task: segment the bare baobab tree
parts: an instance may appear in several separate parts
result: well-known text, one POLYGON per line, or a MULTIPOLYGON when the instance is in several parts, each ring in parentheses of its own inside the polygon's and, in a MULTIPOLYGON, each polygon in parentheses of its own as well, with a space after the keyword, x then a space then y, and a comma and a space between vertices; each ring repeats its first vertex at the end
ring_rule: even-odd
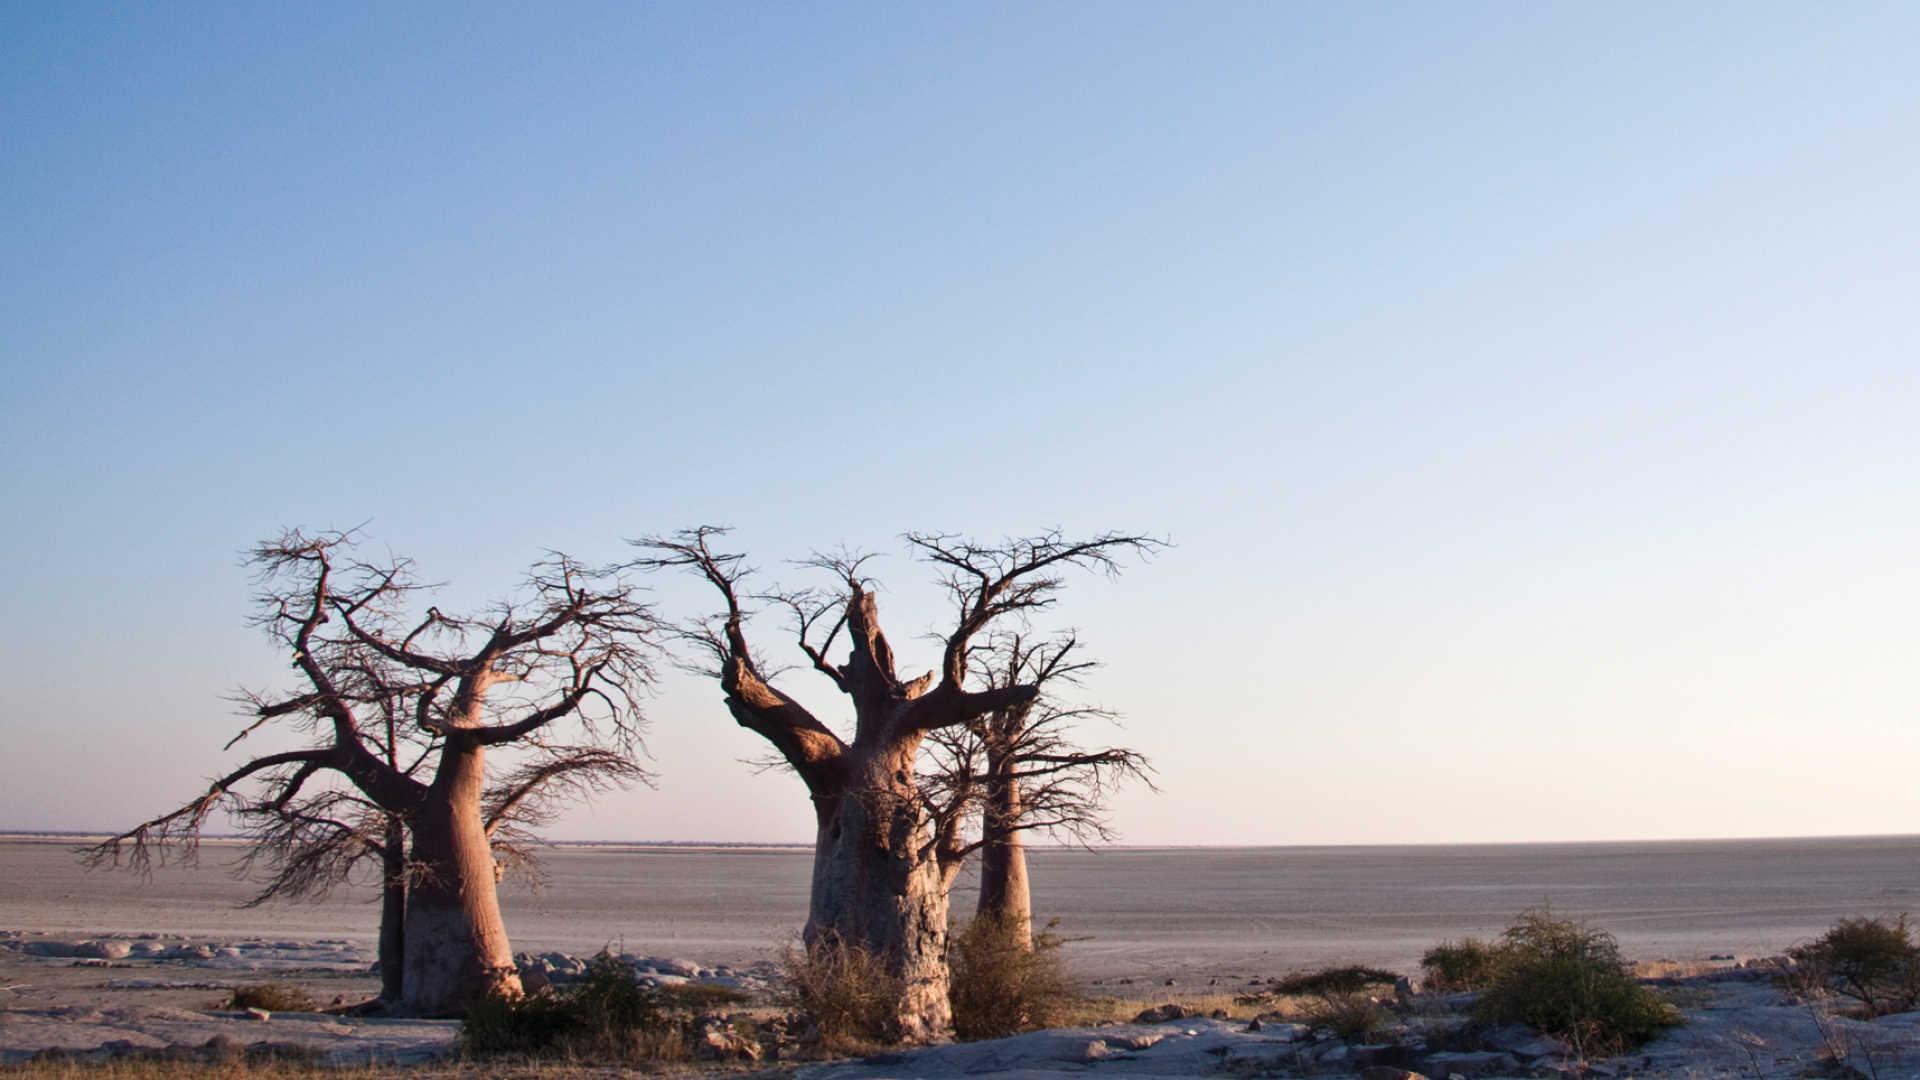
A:
POLYGON ((1062 691, 1098 664, 1084 655, 1076 633, 1045 639, 1015 632, 999 635, 987 645, 979 662, 992 686, 1029 685, 1037 688, 1037 696, 994 710, 972 725, 935 732, 922 785, 932 808, 941 860, 951 879, 967 857, 979 853, 980 886, 976 915, 1006 933, 1013 947, 1032 947, 1032 904, 1024 835, 1038 831, 1083 842, 1112 839, 1104 808, 1107 795, 1117 784, 1134 779, 1150 785, 1146 757, 1129 748, 1084 749, 1074 738, 1074 728, 1087 721, 1112 721, 1115 715, 1106 709, 1069 703, 1062 691), (964 825, 977 819, 977 832, 969 838, 964 825))
POLYGON ((947 889, 920 784, 919 753, 928 733, 973 724, 997 711, 1033 700, 1039 689, 1030 683, 984 684, 969 667, 975 641, 999 623, 1019 621, 1055 603, 1069 568, 1117 573, 1122 557, 1148 554, 1160 545, 1149 537, 1113 532, 1073 541, 1055 532, 983 545, 947 535, 910 534, 905 538, 915 553, 941 568, 941 581, 954 604, 953 626, 941 635, 939 668, 903 679, 879 620, 876 596, 861 556, 817 556, 806 564, 829 578, 826 589, 752 595, 743 586, 750 573, 741 554, 714 551, 712 543, 725 530, 704 527, 635 542, 648 553, 634 564, 647 569, 684 568, 702 576, 720 595, 719 613, 684 628, 682 638, 704 649, 734 721, 765 738, 806 785, 815 809, 817 833, 806 941, 846 942, 880 954, 904 987, 896 1019, 903 1039, 929 1038, 950 1026, 945 953, 947 889), (749 603, 772 602, 789 613, 799 653, 852 705, 853 735, 845 739, 774 683, 746 637, 749 603), (843 631, 849 650, 844 664, 828 659, 843 631))
POLYGON ((289 655, 304 684, 297 690, 248 697, 250 720, 240 738, 269 723, 309 733, 308 746, 252 758, 213 781, 196 799, 92 849, 96 866, 128 860, 139 870, 175 848, 191 859, 203 824, 223 802, 286 822, 289 812, 311 812, 313 831, 282 834, 307 867, 292 865, 290 885, 320 880, 376 831, 385 858, 405 834, 402 1011, 428 1015, 456 1014, 479 995, 520 991, 498 903, 493 837, 512 808, 537 808, 552 779, 620 781, 638 745, 641 715, 638 696, 648 684, 657 623, 635 589, 613 572, 590 570, 558 554, 533 567, 519 596, 475 616, 454 616, 433 607, 411 614, 408 603, 420 589, 406 560, 359 561, 351 534, 289 532, 253 550, 263 585, 256 621, 289 655), (409 769, 381 738, 401 704, 425 759, 409 769), (516 747, 527 760, 488 805, 487 751, 516 747), (321 787, 328 775, 339 777, 355 794, 329 799, 321 787), (333 837, 333 846, 301 847, 316 835, 333 837))

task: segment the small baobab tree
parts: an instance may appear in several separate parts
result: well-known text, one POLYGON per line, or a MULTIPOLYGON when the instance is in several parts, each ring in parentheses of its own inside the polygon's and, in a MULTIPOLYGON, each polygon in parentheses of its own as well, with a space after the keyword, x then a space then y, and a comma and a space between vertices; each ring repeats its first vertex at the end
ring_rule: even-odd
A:
POLYGON ((235 743, 267 724, 306 733, 306 746, 254 757, 214 780, 195 800, 92 848, 93 864, 146 866, 173 851, 191 859, 204 823, 222 804, 233 805, 260 825, 255 838, 293 891, 333 874, 376 833, 383 862, 405 843, 400 1010, 421 1015, 455 1015, 479 995, 520 991, 498 902, 494 839, 517 808, 537 809, 557 776, 574 785, 628 780, 642 725, 639 696, 649 682, 658 624, 636 590, 614 571, 591 570, 559 554, 533 566, 519 595, 472 617, 409 609, 420 586, 407 560, 361 561, 352 534, 290 531, 251 552, 262 583, 256 620, 301 674, 299 689, 245 696, 248 723, 235 743), (512 775, 489 786, 486 755, 493 748, 513 748, 525 758, 512 775), (331 775, 353 789, 330 797, 322 786, 331 775), (387 724, 403 717, 412 730, 386 738, 387 724), (402 763, 402 745, 417 746, 422 760, 402 763))
POLYGON ((1034 698, 1039 689, 1030 683, 990 684, 972 670, 973 645, 997 625, 1021 621, 1056 602, 1068 569, 1117 572, 1124 557, 1150 553, 1160 545, 1150 537, 1112 532, 1075 540, 1053 532, 986 545, 940 534, 909 533, 905 540, 916 554, 940 568, 940 581, 955 605, 951 627, 939 634, 939 667, 915 677, 902 677, 879 619, 877 598, 862 555, 816 556, 803 565, 827 577, 825 588, 751 594, 743 555, 713 549, 726 530, 706 527, 635 542, 646 552, 634 565, 648 569, 683 568, 702 576, 720 595, 718 613, 684 626, 680 636, 704 652, 700 669, 717 680, 734 721, 764 738, 807 787, 815 811, 816 837, 806 942, 854 945, 880 956, 903 987, 896 1018, 901 1038, 930 1038, 949 1027, 946 960, 947 884, 920 784, 920 750, 929 733, 964 726, 1034 698), (786 610, 799 653, 852 706, 852 734, 844 738, 780 688, 747 641, 749 608, 763 602, 786 610), (841 664, 829 659, 843 633, 848 651, 841 664))
POLYGON ((1032 947, 1032 903, 1025 844, 1026 833, 1037 832, 1084 843, 1112 839, 1104 804, 1113 787, 1130 779, 1151 785, 1147 759, 1137 751, 1122 747, 1085 748, 1077 741, 1075 728, 1087 722, 1112 722, 1116 715, 1107 709, 1069 702, 1065 691, 1099 663, 1085 656, 1077 633, 1045 638, 1014 631, 996 636, 983 650, 979 663, 991 685, 1029 685, 1038 689, 1035 697, 994 710, 973 724, 940 731, 933 737, 922 786, 929 798, 942 859, 951 880, 967 857, 978 854, 980 887, 975 916, 1008 935, 1010 946, 1024 950, 1032 947))

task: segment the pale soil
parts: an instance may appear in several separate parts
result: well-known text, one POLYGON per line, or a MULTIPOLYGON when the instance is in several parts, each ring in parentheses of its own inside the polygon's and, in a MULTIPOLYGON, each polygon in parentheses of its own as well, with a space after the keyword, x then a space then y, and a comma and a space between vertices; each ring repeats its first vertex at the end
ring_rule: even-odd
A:
MULTIPOLYGON (((375 979, 355 970, 290 969, 286 955, 329 955, 332 947, 301 952, 292 941, 234 947, 241 955, 196 959, 83 960, 26 954, 27 942, 77 943, 43 936, 10 936, 0 956, 0 1069, 38 1078, 74 1076, 159 1080, 190 1076, 382 1077, 434 1080, 488 1076, 560 1079, 631 1074, 583 1063, 450 1060, 458 1027, 449 1021, 359 1019, 332 1015, 279 1013, 264 1021, 219 1009, 232 986, 269 981, 300 987, 321 1002, 361 1000, 377 990, 375 979), (128 1053, 196 1050, 217 1036, 256 1061, 172 1063, 126 1061, 128 1053), (91 1061, 29 1061, 56 1047, 91 1061), (268 1065, 256 1059, 271 1052, 294 1057, 293 1064, 268 1065), (254 954, 274 970, 242 970, 254 954)), ((1120 1078, 1219 1076, 1353 1076, 1378 1053, 1278 1020, 1251 1031, 1246 1018, 1274 1007, 1271 1002, 1236 1001, 1233 992, 1163 987, 1145 997, 1092 1003, 1077 1026, 998 1040, 907 1050, 862 1060, 756 1069, 723 1065, 673 1066, 665 1073, 787 1075, 817 1080, 952 1080, 981 1075, 1057 1080, 1093 1073, 1120 1078), (1139 1023, 1126 1019, 1141 1003, 1178 1000, 1191 1009, 1225 1009, 1231 1018, 1139 1023)), ((1857 1022, 1794 1002, 1759 967, 1659 979, 1658 986, 1685 1011, 1689 1023, 1630 1055, 1591 1064, 1590 1076, 1720 1080, 1858 1075, 1878 1080, 1920 1079, 1920 1012, 1857 1022), (1854 1072, 1835 1071, 1834 1058, 1844 1059, 1854 1072)), ((1560 1048, 1508 1057, 1470 1052, 1447 1069, 1469 1077, 1562 1076, 1575 1066, 1570 1051, 1560 1048)), ((1460 1000, 1422 997, 1377 1041, 1384 1046, 1442 1031, 1459 1016, 1460 1000)))

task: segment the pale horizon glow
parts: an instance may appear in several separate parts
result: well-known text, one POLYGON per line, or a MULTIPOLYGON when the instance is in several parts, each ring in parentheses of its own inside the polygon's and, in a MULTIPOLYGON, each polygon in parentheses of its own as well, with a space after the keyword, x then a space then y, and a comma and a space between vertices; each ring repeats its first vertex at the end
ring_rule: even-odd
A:
MULTIPOLYGON (((1124 845, 1410 844, 1881 835, 1919 830, 1920 650, 1920 199, 1920 10, 1910 6, 1092 5, 920 7, 833 5, 577 7, 555 14, 449 5, 195 11, 68 5, 0 10, 0 346, 7 527, 0 545, 0 831, 119 829, 178 804, 225 764, 235 687, 288 687, 285 660, 244 624, 252 585, 237 553, 285 526, 354 527, 446 582, 449 607, 501 595, 545 549, 613 562, 629 537, 718 522, 773 580, 803 581, 785 562, 841 543, 881 552, 882 615, 906 671, 928 667, 941 598, 899 533, 1142 530, 1174 545, 1116 578, 1075 578, 1054 615, 1106 662, 1086 693, 1124 718, 1086 737, 1146 751, 1161 791, 1124 790, 1111 815, 1124 845)), ((546 830, 554 840, 809 841, 812 816, 797 780, 742 764, 765 753, 703 680, 667 672, 651 702, 648 747, 659 785, 599 798, 546 830)), ((795 669, 782 684, 825 717, 846 716, 820 677, 795 669)), ((663 610, 690 615, 710 602, 690 581, 654 581, 663 610)), ((771 617, 754 627, 763 653, 796 659, 771 617)))

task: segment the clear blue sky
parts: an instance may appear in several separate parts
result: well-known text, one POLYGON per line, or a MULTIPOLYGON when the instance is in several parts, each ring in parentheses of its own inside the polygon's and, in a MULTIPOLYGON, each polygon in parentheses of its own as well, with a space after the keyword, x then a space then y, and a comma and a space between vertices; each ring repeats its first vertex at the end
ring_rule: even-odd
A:
MULTIPOLYGON (((468 598, 498 592, 544 547, 612 559, 626 535, 728 521, 763 565, 843 542, 888 551, 886 610, 903 640, 933 623, 936 601, 893 539, 902 530, 1144 529, 1178 547, 1117 581, 1077 582, 1061 612, 1111 664, 1092 688, 1161 767, 1162 794, 1123 797, 1116 820, 1132 842, 1431 841, 1918 831, 1920 459, 1920 10, 1910 5, 1216 4, 957 5, 9 5, 0 11, 0 442, 9 525, 0 534, 0 828, 118 826, 174 803, 221 763, 232 686, 284 679, 284 663, 247 629, 242 546, 285 525, 359 524, 468 598)), ((762 750, 724 714, 714 688, 671 677, 652 705, 659 787, 567 816, 557 836, 800 840, 811 834, 798 785, 739 765, 762 750)), ((702 597, 669 583, 660 602, 680 610, 702 597)))

